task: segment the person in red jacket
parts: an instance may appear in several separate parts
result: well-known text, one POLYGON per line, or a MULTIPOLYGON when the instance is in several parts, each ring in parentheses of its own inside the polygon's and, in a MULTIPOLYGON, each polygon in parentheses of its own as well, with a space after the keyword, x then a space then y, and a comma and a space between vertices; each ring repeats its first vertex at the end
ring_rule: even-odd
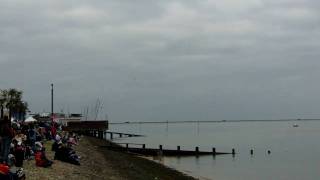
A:
POLYGON ((35 156, 36 166, 41 167, 45 167, 45 168, 49 167, 54 163, 48 159, 47 158, 45 154, 45 152, 43 148, 42 149, 42 144, 40 142, 36 142, 36 151, 35 156))
POLYGON ((57 124, 54 122, 53 122, 51 127, 51 131, 52 139, 54 139, 57 133, 57 124))

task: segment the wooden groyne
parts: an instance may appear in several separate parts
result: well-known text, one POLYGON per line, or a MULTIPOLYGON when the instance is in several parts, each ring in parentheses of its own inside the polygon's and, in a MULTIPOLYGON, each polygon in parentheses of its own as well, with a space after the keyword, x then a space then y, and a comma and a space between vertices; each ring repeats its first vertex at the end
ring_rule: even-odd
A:
MULTIPOLYGON (((146 144, 126 143, 116 143, 109 141, 108 145, 102 146, 99 147, 103 148, 107 148, 110 150, 120 151, 138 154, 142 155, 155 156, 190 156, 211 155, 216 155, 231 154, 235 155, 235 151, 233 148, 231 153, 225 152, 217 152, 215 148, 213 146, 212 151, 200 151, 199 147, 195 147, 194 150, 183 150, 180 145, 179 147, 178 145, 176 149, 167 149, 163 148, 163 145, 159 145, 159 148, 146 148, 146 144), (136 147, 131 147, 134 145, 136 147)), ((119 136, 119 138, 124 137, 135 137, 144 136, 144 135, 125 133, 106 131, 98 131, 92 130, 94 131, 86 131, 85 134, 89 136, 95 137, 101 139, 107 139, 107 133, 108 135, 109 133, 111 141, 113 139, 115 134, 119 136)))
POLYGON ((121 138, 124 137, 141 137, 145 135, 136 134, 128 133, 115 132, 107 131, 103 133, 108 134, 110 135, 110 139, 113 139, 114 135, 119 135, 117 136, 121 138))
POLYGON ((218 152, 217 153, 216 148, 212 148, 212 151, 201 151, 200 152, 199 147, 195 147, 195 150, 182 150, 180 146, 177 146, 177 149, 164 149, 162 145, 159 145, 159 148, 146 148, 145 144, 124 143, 120 143, 114 144, 116 143, 110 143, 110 144, 106 146, 102 146, 100 147, 106 148, 110 150, 122 151, 127 152, 144 155, 153 156, 159 156, 157 155, 166 156, 191 156, 210 155, 216 155, 231 154, 233 153, 222 152, 218 152), (141 147, 129 147, 129 145, 141 145, 141 147))
POLYGON ((109 131, 93 130, 88 130, 90 131, 85 131, 84 134, 89 136, 96 137, 102 139, 109 139, 107 138, 114 139, 115 137, 116 134, 119 138, 126 137, 141 137, 145 135, 135 134, 127 133, 115 132, 109 131))

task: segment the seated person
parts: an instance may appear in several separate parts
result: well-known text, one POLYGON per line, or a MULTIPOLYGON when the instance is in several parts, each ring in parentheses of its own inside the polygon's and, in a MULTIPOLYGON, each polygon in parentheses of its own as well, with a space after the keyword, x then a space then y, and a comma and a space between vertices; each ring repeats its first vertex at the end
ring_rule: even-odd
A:
POLYGON ((0 164, 0 179, 3 180, 10 180, 11 178, 9 171, 9 166, 8 166, 4 164, 0 164))
POLYGON ((18 141, 16 147, 15 145, 14 154, 15 158, 16 156, 16 161, 15 165, 18 167, 22 167, 23 166, 23 162, 25 153, 25 148, 21 141, 18 141))
POLYGON ((36 148, 35 158, 36 162, 36 166, 41 167, 50 167, 53 163, 52 161, 48 160, 45 154, 45 153, 44 149, 41 143, 40 142, 36 142, 35 144, 36 148))
POLYGON ((25 180, 25 174, 23 173, 23 169, 21 168, 17 170, 13 169, 15 168, 10 168, 8 165, 4 164, 0 164, 0 179, 3 180, 25 180))
POLYGON ((51 149, 52 151, 56 151, 59 147, 59 143, 62 143, 60 142, 55 141, 52 145, 51 149))
POLYGON ((8 159, 8 164, 7 164, 9 167, 9 173, 8 173, 11 178, 11 180, 24 180, 25 178, 25 174, 23 170, 23 168, 19 167, 16 166, 17 162, 16 163, 16 158, 13 154, 9 154, 8 159))
POLYGON ((71 136, 67 142, 68 143, 72 145, 77 145, 77 142, 76 138, 72 137, 71 136))
POLYGON ((55 151, 55 155, 54 159, 60 160, 62 161, 72 163, 70 164, 80 165, 80 159, 78 155, 76 155, 75 151, 71 148, 61 143, 59 143, 58 146, 55 151))
POLYGON ((30 146, 25 146, 25 152, 24 159, 31 160, 32 158, 33 155, 34 157, 34 152, 30 146))

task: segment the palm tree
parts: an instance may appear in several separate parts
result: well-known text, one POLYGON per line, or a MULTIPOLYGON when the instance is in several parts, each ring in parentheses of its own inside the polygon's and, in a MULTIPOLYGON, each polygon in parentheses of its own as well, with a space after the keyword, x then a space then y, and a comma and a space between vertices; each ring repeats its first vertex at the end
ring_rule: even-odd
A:
POLYGON ((6 90, 0 90, 0 110, 1 112, 0 119, 3 119, 4 113, 4 109, 6 106, 8 95, 8 91, 6 90))
POLYGON ((13 113, 17 111, 17 108, 20 104, 21 106, 22 100, 21 101, 22 97, 22 91, 21 91, 14 89, 9 89, 8 91, 8 95, 6 105, 6 107, 9 111, 9 116, 10 120, 11 118, 13 114, 13 113))
POLYGON ((16 105, 14 109, 13 108, 14 113, 18 113, 18 118, 19 120, 24 119, 25 114, 28 110, 28 104, 27 102, 19 101, 16 105))
POLYGON ((0 90, 0 106, 1 116, 0 118, 2 119, 4 115, 4 109, 7 109, 9 112, 9 116, 10 120, 11 118, 14 114, 18 113, 19 119, 21 119, 21 114, 23 117, 28 109, 28 105, 26 102, 22 101, 22 96, 23 92, 16 89, 10 89, 8 90, 0 90))

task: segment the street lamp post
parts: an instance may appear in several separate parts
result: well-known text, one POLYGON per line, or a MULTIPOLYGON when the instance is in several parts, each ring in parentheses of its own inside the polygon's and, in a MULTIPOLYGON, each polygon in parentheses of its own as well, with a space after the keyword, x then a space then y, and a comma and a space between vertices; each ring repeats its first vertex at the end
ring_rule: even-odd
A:
POLYGON ((54 112, 53 107, 53 84, 51 84, 51 119, 53 124, 53 117, 54 113, 53 110, 54 112))

